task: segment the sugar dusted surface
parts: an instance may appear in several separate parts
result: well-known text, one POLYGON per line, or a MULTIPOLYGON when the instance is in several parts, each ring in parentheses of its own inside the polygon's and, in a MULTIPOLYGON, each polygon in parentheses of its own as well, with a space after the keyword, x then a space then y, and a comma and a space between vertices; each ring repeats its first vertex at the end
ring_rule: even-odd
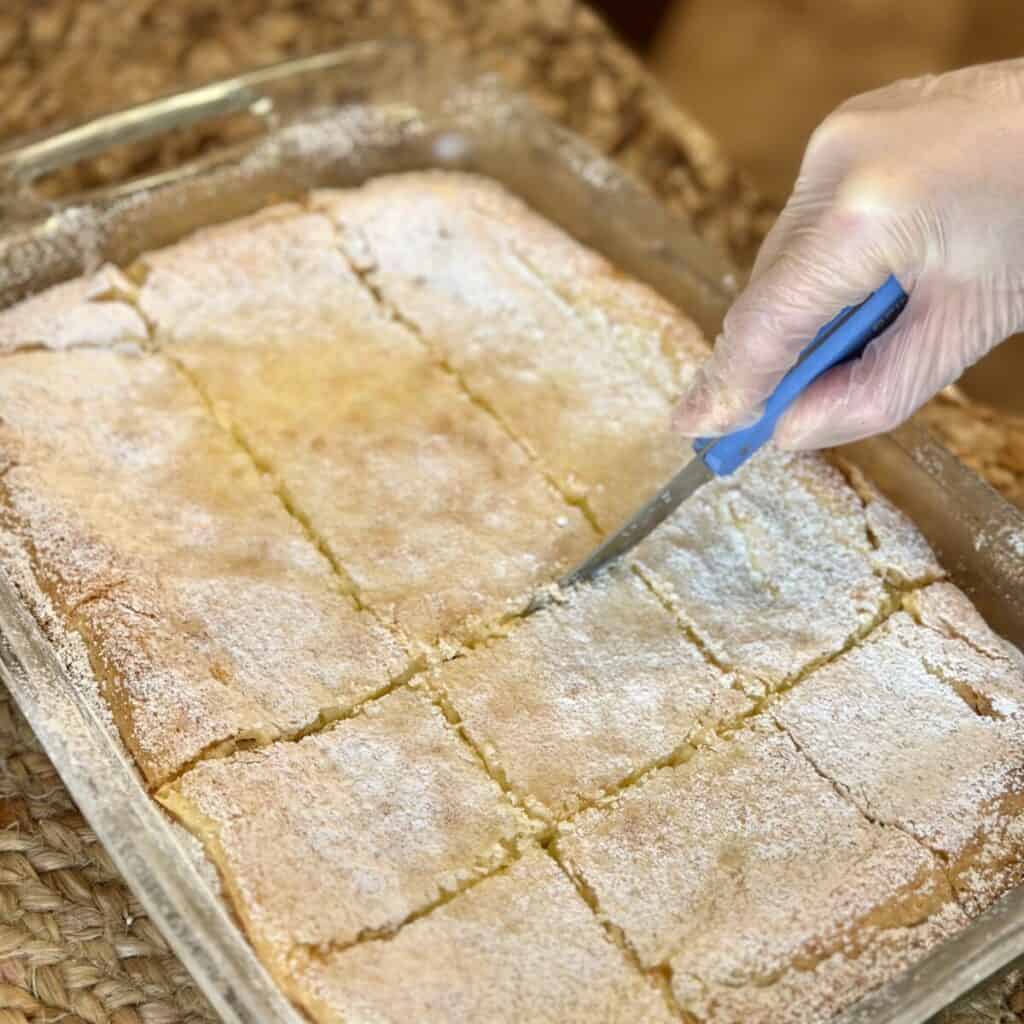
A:
POLYGON ((288 955, 297 947, 344 947, 368 931, 394 928, 410 915, 507 858, 506 845, 529 828, 524 816, 511 805, 423 694, 406 688, 369 705, 360 715, 296 743, 278 743, 263 750, 202 763, 159 797, 187 826, 203 834, 249 937, 283 985, 289 989, 288 955))
POLYGON ((82 347, 138 347, 147 339, 146 325, 130 301, 135 286, 114 267, 104 267, 95 274, 54 286, 10 308, 0 311, 0 356, 16 351, 41 348, 58 351, 82 347))
POLYGON ((428 646, 446 637, 468 638, 521 607, 533 589, 557 577, 598 541, 579 511, 567 505, 499 425, 432 362, 426 347, 387 315, 341 259, 327 218, 282 212, 246 232, 220 229, 201 260, 153 256, 141 300, 155 323, 158 340, 195 375, 225 421, 236 427, 261 460, 281 479, 297 512, 308 520, 348 576, 361 600, 415 642, 428 646), (236 327, 207 331, 207 319, 175 316, 180 304, 202 289, 207 275, 232 279, 237 264, 254 267, 241 294, 225 300, 242 309, 236 327), (276 278, 268 303, 282 290, 302 298, 295 325, 279 335, 272 319, 268 334, 260 328, 263 273, 276 278))
POLYGON ((444 692, 473 740, 530 806, 544 815, 564 815, 629 776, 684 747, 687 741, 749 710, 751 702, 687 640, 676 621, 635 574, 628 570, 608 575, 537 612, 505 638, 439 667, 429 681, 444 692))
MULTIPOLYGON (((637 549, 637 558, 651 579, 720 662, 773 687, 793 677, 813 663, 837 652, 881 617, 891 600, 875 561, 879 555, 868 533, 864 503, 839 472, 818 455, 789 454, 767 448, 732 476, 710 482, 637 549)), ((923 561, 916 536, 912 547, 893 530, 887 537, 886 561, 910 567, 923 561)))
POLYGON ((0 360, 0 390, 4 395, 0 461, 10 466, 0 480, 5 522, 30 550, 38 579, 68 625, 86 638, 93 664, 126 741, 150 781, 158 783, 211 746, 241 738, 266 739, 311 725, 323 711, 335 712, 376 691, 404 669, 407 659, 394 639, 341 593, 330 569, 240 451, 210 417, 186 380, 159 357, 84 350, 54 357, 46 353, 19 353, 0 360))
MULTIPOLYGON (((1012 678, 1018 699, 1024 691, 1024 673, 1008 676, 1001 652, 995 657, 916 622, 908 613, 898 612, 869 640, 805 681, 782 701, 775 714, 815 764, 873 818, 897 825, 946 858, 955 884, 967 906, 980 910, 1019 877, 1024 850, 1024 726, 1019 717, 1001 717, 998 707, 1015 712, 1019 704, 983 698, 985 681, 1001 678, 1004 695, 1012 678)), ((916 595, 915 604, 932 609, 947 602, 967 603, 952 587, 940 583, 916 595)), ((990 632, 978 645, 1002 647, 990 632)))
POLYGON ((315 203, 339 223, 342 243, 390 304, 532 450, 566 495, 585 500, 604 530, 614 529, 680 465, 684 446, 669 424, 671 409, 685 379, 708 354, 698 328, 648 289, 622 277, 602 258, 578 245, 500 188, 479 178, 450 174, 419 173, 379 179, 358 190, 321 193, 315 203))
POLYGON ((863 505, 865 529, 872 548, 871 561, 876 573, 897 587, 914 587, 939 579, 944 573, 927 541, 909 517, 889 501, 863 472, 840 456, 835 455, 833 462, 859 496, 863 505))
POLYGON ((989 629, 943 573, 916 527, 842 459, 766 453, 733 479, 709 486, 643 549, 640 581, 628 568, 478 642, 596 542, 575 504, 609 530, 680 464, 683 447, 666 424, 675 396, 707 348, 688 319, 479 177, 406 174, 272 208, 144 256, 128 275, 109 267, 0 313, 0 563, 53 641, 75 687, 96 690, 152 784, 205 760, 160 794, 219 864, 224 891, 284 988, 319 1019, 664 1020, 665 1002, 619 952, 621 933, 696 1021, 822 1021, 896 971, 1020 879, 1024 837, 1024 658, 989 629), (534 824, 491 782, 459 731, 483 754, 491 774, 538 818, 562 819, 555 849, 576 874, 586 901, 540 850, 510 864, 534 824), (390 686, 409 665, 398 634, 452 660, 331 728, 324 723, 390 686), (797 679, 796 689, 745 726, 752 698, 797 679), (460 724, 446 725, 428 693, 460 724))
POLYGON ((910 958, 963 921, 938 862, 907 835, 870 823, 819 776, 784 733, 761 723, 700 753, 679 768, 662 770, 621 796, 613 809, 587 811, 558 838, 558 848, 576 874, 594 891, 604 913, 619 927, 645 964, 671 963, 676 999, 699 1020, 729 1021, 822 1020, 895 973, 910 958))
POLYGON ((962 591, 949 583, 938 583, 908 595, 904 603, 919 623, 937 635, 938 640, 930 636, 922 652, 925 662, 933 672, 949 681, 974 708, 983 714, 994 717, 1020 717, 1024 712, 1024 654, 992 631, 962 591))
POLYGON ((630 968, 563 873, 546 854, 534 849, 505 871, 477 885, 427 917, 413 923, 391 941, 366 943, 345 953, 296 963, 296 984, 301 1004, 319 1024, 345 1024, 355 1021, 401 1024, 414 1020, 458 1024, 469 1021, 514 1021, 518 1024, 636 1024, 666 1024, 673 1019, 654 986, 630 968))
POLYGON ((265 343, 290 344, 296 337, 329 341, 335 339, 338 317, 358 320, 362 305, 354 298, 351 275, 335 241, 335 229, 325 217, 305 213, 297 204, 287 203, 268 208, 254 215, 197 232, 173 246, 144 255, 138 265, 144 280, 137 299, 139 308, 165 341, 192 341, 198 337, 228 345, 248 345, 254 337, 265 343))

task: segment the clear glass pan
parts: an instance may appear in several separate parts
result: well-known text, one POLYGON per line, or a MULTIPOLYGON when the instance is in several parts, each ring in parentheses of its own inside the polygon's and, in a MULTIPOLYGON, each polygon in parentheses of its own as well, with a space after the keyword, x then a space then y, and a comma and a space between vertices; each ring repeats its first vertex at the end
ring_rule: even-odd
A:
MULTIPOLYGON (((124 264, 201 226, 230 219, 315 187, 354 185, 378 174, 427 167, 461 168, 492 176, 543 214, 685 309, 713 337, 738 282, 733 267, 618 169, 488 76, 474 75, 412 44, 383 42, 360 45, 266 69, 136 107, 0 154, 0 307, 108 261, 124 264), (257 117, 266 130, 256 138, 159 175, 54 203, 41 200, 31 186, 38 177, 119 145, 229 114, 257 117)), ((74 797, 124 876, 226 1022, 302 1020, 272 984, 224 907, 147 794, 112 729, 68 679, 60 660, 7 579, 0 572, 0 673, 74 797)), ((939 446, 911 427, 849 448, 848 453, 918 523, 957 582, 968 591, 992 626, 1024 650, 1024 517, 939 446)), ((845 1023, 875 1021, 918 1024, 1024 953, 1024 887, 1020 888, 898 980, 845 1014, 845 1023)))

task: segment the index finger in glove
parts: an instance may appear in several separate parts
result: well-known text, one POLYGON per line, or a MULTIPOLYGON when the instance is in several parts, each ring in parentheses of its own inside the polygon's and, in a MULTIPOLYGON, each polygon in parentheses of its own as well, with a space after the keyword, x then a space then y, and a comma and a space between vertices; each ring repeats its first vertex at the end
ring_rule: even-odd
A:
POLYGON ((746 288, 726 316, 722 331, 712 355, 696 375, 676 412, 675 427, 689 436, 719 434, 748 424, 758 417, 765 401, 821 327, 842 308, 860 301, 878 287, 893 270, 879 247, 866 241, 863 218, 834 212, 823 216, 821 226, 807 230, 746 288))

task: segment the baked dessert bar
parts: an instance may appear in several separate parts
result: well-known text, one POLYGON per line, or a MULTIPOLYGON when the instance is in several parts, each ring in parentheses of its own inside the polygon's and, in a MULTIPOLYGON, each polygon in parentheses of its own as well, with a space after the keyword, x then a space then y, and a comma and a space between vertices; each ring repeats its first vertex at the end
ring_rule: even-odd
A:
POLYGON ((585 811, 557 840, 558 851, 647 966, 669 965, 676 1002, 694 1020, 724 1022, 824 1021, 845 1005, 852 994, 879 984, 900 970, 909 958, 964 922, 940 861, 900 830, 871 822, 833 788, 781 729, 760 721, 729 740, 707 747, 682 766, 659 771, 622 795, 610 811, 585 811))
POLYGON ((203 842, 243 929, 282 988, 313 1021, 824 1021, 916 959, 1020 879, 1024 857, 1024 659, 992 633, 945 574, 916 528, 852 467, 817 456, 765 452, 733 477, 708 485, 621 567, 526 617, 525 602, 619 523, 681 460, 667 413, 706 348, 692 323, 491 184, 469 176, 409 174, 278 206, 45 293, 0 314, 0 558, 69 663, 87 660, 121 734, 163 806, 203 842))
POLYGON ((633 571, 611 572, 525 620, 506 637, 435 669, 427 683, 440 691, 492 768, 535 814, 547 820, 573 812, 646 769, 683 755, 690 744, 749 714, 754 705, 734 677, 711 665, 675 624, 672 615, 633 571))
POLYGON ((478 761, 445 724, 440 712, 419 692, 404 689, 369 704, 360 714, 296 743, 278 743, 261 750, 204 762, 157 795, 205 843, 231 891, 234 905, 261 957, 285 988, 293 992, 291 958, 313 950, 344 949, 365 938, 389 932, 411 915, 441 900, 444 894, 510 859, 517 836, 529 833, 530 823, 482 769, 478 761))
POLYGON ((357 1020, 394 1024, 427 1020, 457 1024, 467 1021, 559 1022, 563 1024, 637 1024, 666 1024, 677 1019, 668 1009, 652 981, 630 967, 626 957, 607 937, 589 908, 551 858, 538 849, 528 850, 519 860, 463 892, 431 914, 414 921, 390 940, 365 942, 342 953, 311 954, 294 964, 296 983, 302 990, 302 1002, 315 1019, 336 1024, 357 1020))
POLYGON ((678 468, 683 446, 669 426, 669 414, 683 382, 704 357, 706 345, 697 328, 649 290, 621 276, 608 263, 538 217, 501 188, 482 179, 447 173, 417 175, 417 187, 410 190, 408 176, 381 178, 359 190, 319 194, 313 203, 338 223, 342 247, 380 296, 529 448, 568 498, 584 507, 603 530, 612 530, 678 468))
POLYGON ((809 678, 782 701, 773 714, 820 770, 840 786, 866 815, 900 829, 937 854, 964 906, 977 911, 1024 875, 1024 678, 1021 653, 1001 641, 985 626, 963 595, 949 584, 935 584, 906 599, 907 611, 900 611, 864 643, 809 678))
POLYGON ((860 491, 849 485, 838 470, 821 457, 768 450, 732 476, 713 481, 637 549, 637 558, 643 570, 719 664, 762 687, 777 689, 870 630, 891 610, 891 588, 919 585, 942 576, 942 571, 921 535, 865 481, 858 480, 860 491))
POLYGON ((85 637, 93 667, 125 741, 149 782, 157 785, 200 757, 247 742, 263 743, 316 726, 388 687, 406 672, 411 659, 388 631, 341 592, 329 567, 248 460, 214 422, 186 379, 167 360, 151 355, 79 350, 65 353, 23 352, 0 357, 0 521, 27 549, 41 587, 65 625, 85 637))
POLYGON ((148 272, 138 300, 165 351, 184 364, 224 418, 285 488, 289 502, 315 529, 357 598, 416 645, 427 647, 442 639, 470 639, 522 606, 534 588, 563 572, 595 544, 598 536, 543 478, 524 450, 434 362, 423 344, 384 312, 340 256, 331 224, 322 216, 282 212, 245 225, 213 230, 146 260, 148 272), (299 308, 295 323, 282 318, 279 311, 288 294, 299 308))

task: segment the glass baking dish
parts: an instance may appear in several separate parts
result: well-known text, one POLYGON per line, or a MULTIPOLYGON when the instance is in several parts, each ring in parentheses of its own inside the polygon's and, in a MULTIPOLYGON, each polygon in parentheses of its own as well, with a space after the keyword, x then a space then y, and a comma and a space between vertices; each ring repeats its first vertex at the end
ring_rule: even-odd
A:
MULTIPOLYGON (((109 261, 121 264, 207 224, 234 218, 315 187, 355 185, 377 174, 432 167, 471 170, 499 181, 555 223, 676 303, 713 337, 739 281, 728 261, 616 167, 486 74, 477 74, 411 43, 380 41, 271 67, 139 106, 0 153, 0 307, 109 261), (122 145, 230 115, 242 115, 259 123, 259 135, 174 169, 110 188, 49 203, 32 186, 41 176, 122 145)), ((145 789, 108 721, 72 679, 6 576, 0 571, 0 673, 78 804, 133 890, 226 1022, 303 1020, 268 979, 213 886, 145 789)), ((1024 650, 1024 516, 921 432, 909 426, 889 436, 850 446, 846 452, 918 523, 957 583, 968 592, 992 626, 1024 650)), ((847 1023, 882 1020, 910 1024, 923 1021, 1024 953, 1024 891, 1020 887, 892 984, 866 998, 841 1019, 847 1023)))

